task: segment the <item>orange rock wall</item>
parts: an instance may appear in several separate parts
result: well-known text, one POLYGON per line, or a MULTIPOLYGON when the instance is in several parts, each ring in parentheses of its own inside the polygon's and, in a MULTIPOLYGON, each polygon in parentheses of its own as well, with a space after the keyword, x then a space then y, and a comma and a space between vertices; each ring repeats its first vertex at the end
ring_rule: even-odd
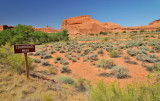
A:
POLYGON ((141 30, 149 30, 147 31, 155 30, 160 28, 160 20, 156 20, 150 23, 148 24, 150 25, 142 26, 128 27, 124 27, 115 23, 108 22, 104 23, 103 23, 92 18, 88 15, 82 15, 82 16, 67 18, 69 19, 64 19, 62 23, 61 30, 67 29, 69 32, 69 34, 74 34, 72 35, 81 34, 97 33, 102 32, 116 32, 129 31, 138 30, 136 31, 141 30))

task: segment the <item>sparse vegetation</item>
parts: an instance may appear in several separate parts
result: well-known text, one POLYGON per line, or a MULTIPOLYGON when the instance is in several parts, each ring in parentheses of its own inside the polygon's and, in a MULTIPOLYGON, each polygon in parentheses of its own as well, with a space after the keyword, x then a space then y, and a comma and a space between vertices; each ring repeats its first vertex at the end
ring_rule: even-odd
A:
POLYGON ((116 66, 112 68, 111 73, 116 76, 116 77, 121 79, 124 78, 129 77, 129 72, 127 68, 120 66, 116 66))
POLYGON ((73 81, 75 80, 69 77, 62 76, 58 76, 57 79, 63 83, 66 84, 72 84, 70 85, 74 84, 75 81, 73 81))

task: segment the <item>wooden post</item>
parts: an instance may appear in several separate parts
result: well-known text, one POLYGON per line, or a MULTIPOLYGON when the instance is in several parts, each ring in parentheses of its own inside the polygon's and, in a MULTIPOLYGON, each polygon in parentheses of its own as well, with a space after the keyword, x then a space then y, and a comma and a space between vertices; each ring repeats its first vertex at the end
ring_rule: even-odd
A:
POLYGON ((27 53, 24 53, 25 59, 26 71, 26 78, 29 79, 29 73, 28 62, 27 53))

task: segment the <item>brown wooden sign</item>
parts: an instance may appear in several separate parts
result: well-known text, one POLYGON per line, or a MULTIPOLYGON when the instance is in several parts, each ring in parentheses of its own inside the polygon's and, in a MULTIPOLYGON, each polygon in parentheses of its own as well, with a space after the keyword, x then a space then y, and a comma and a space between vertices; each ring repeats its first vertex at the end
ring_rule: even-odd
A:
POLYGON ((14 45, 14 53, 22 53, 35 52, 35 45, 14 45))
POLYGON ((27 53, 30 52, 35 52, 35 45, 14 45, 14 53, 24 53, 25 60, 26 70, 26 76, 28 80, 29 78, 29 73, 28 60, 27 53))

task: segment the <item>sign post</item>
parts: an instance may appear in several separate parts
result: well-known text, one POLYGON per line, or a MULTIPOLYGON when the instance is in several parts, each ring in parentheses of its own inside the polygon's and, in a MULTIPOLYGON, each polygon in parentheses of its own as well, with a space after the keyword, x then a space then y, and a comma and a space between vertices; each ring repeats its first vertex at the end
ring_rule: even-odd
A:
POLYGON ((30 52, 35 52, 35 45, 14 45, 14 52, 15 54, 20 53, 24 53, 25 60, 26 74, 26 78, 29 79, 29 73, 28 60, 27 53, 30 52))

